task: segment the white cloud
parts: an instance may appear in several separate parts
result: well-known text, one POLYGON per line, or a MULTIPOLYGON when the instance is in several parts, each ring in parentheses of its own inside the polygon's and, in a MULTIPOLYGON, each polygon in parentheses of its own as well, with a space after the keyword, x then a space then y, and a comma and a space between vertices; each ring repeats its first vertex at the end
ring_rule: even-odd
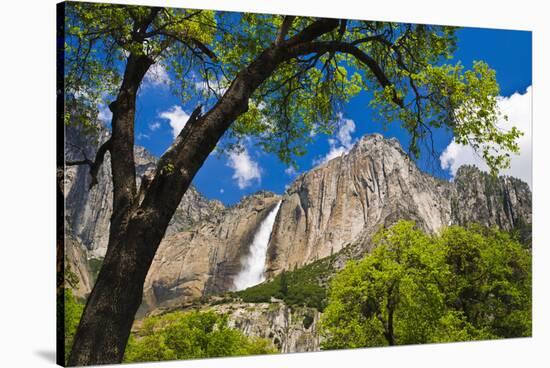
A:
POLYGON ((185 112, 180 106, 175 105, 167 111, 160 113, 158 117, 168 120, 171 127, 174 138, 176 138, 179 133, 183 128, 189 119, 190 115, 185 112))
POLYGON ((222 187, 219 192, 222 194, 224 193, 224 189, 222 187))
POLYGON ((355 131, 356 127, 354 121, 350 119, 344 119, 340 113, 338 124, 338 128, 335 135, 335 138, 329 138, 328 141, 330 149, 328 153, 323 157, 314 160, 313 163, 315 165, 323 164, 335 158, 345 154, 349 152, 353 146, 354 142, 352 135, 355 131))
POLYGON ((151 66, 145 75, 144 80, 144 86, 151 86, 155 87, 164 86, 168 86, 170 82, 170 78, 165 67, 161 63, 157 62, 151 66))
POLYGON ((153 131, 155 131, 159 129, 161 124, 159 123, 161 122, 153 122, 148 125, 150 130, 153 131))
POLYGON ((261 170, 257 162, 252 159, 245 148, 242 152, 232 151, 229 154, 229 158, 227 166, 231 167, 234 171, 232 178, 236 180, 239 188, 243 189, 251 185, 255 181, 259 183, 261 179, 261 170))
MULTIPOLYGON (((520 149, 519 155, 513 154, 511 157, 511 164, 510 168, 501 172, 501 174, 512 176, 519 178, 526 182, 531 186, 532 183, 531 178, 532 149, 531 144, 532 133, 531 124, 531 102, 532 88, 530 85, 524 94, 515 93, 509 97, 499 97, 498 101, 498 105, 502 113, 508 116, 508 121, 502 119, 498 122, 498 126, 504 130, 509 130, 513 125, 525 134, 518 141, 520 149)), ((449 171, 453 178, 459 167, 466 164, 475 165, 485 171, 489 171, 487 166, 481 156, 475 152, 471 146, 459 145, 453 140, 444 151, 440 157, 441 168, 449 171)))

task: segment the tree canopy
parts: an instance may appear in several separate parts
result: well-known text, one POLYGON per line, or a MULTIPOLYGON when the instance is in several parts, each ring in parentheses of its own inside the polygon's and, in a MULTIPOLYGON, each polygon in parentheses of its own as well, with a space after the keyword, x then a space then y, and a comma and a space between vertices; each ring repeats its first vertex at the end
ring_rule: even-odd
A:
POLYGON ((326 349, 459 341, 527 336, 531 336, 531 261, 530 252, 506 233, 498 230, 474 226, 468 229, 455 226, 445 229, 441 235, 428 235, 417 229, 413 222, 402 221, 388 229, 381 230, 374 239, 376 249, 361 261, 352 261, 331 281, 328 304, 322 317, 322 333, 325 337, 322 347, 326 349))
POLYGON ((409 151, 414 158, 419 156, 421 142, 433 144, 432 131, 441 128, 451 129, 458 143, 472 145, 485 159, 494 173, 508 166, 510 153, 519 151, 516 140, 521 133, 515 129, 502 132, 495 123, 500 116, 496 103, 499 90, 494 71, 484 62, 478 60, 469 71, 459 62, 449 63, 456 46, 455 27, 349 20, 328 20, 329 26, 316 18, 103 4, 79 3, 68 6, 65 53, 67 102, 72 108, 67 120, 90 126, 97 114, 98 104, 116 94, 129 55, 144 55, 170 72, 172 90, 185 102, 208 107, 220 100, 243 67, 250 64, 262 53, 276 45, 284 45, 288 53, 274 70, 251 94, 246 112, 238 116, 227 132, 220 148, 237 149, 243 138, 252 136, 264 150, 276 153, 285 163, 294 163, 294 157, 305 154, 304 143, 310 140, 311 132, 331 133, 345 103, 361 91, 370 91, 373 97, 371 104, 379 110, 380 124, 398 123, 411 134, 409 151))

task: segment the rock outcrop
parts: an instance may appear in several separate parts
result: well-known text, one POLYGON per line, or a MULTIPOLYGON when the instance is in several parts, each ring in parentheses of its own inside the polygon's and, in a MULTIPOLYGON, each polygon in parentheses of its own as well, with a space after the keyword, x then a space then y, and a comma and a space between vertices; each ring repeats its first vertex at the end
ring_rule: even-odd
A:
POLYGON ((265 303, 242 303, 235 302, 228 304, 214 305, 211 309, 219 313, 228 315, 228 326, 241 330, 245 335, 264 338, 271 340, 281 353, 320 351, 318 328, 320 314, 315 308, 299 307, 290 307, 281 302, 265 303))
POLYGON ((205 294, 213 294, 231 290, 233 286, 233 279, 241 269, 241 261, 247 256, 255 231, 281 198, 277 195, 267 192, 259 192, 241 200, 238 204, 222 211, 199 223, 190 230, 180 232, 164 238, 160 245, 144 285, 144 302, 140 313, 160 306, 164 307, 185 304, 205 294))
MULTIPOLYGON (((211 297, 210 303, 202 304, 197 303, 187 307, 179 308, 159 308, 150 313, 150 317, 172 312, 176 310, 183 311, 197 311, 202 312, 211 311, 228 316, 228 327, 240 330, 247 336, 264 338, 270 340, 281 353, 320 351, 321 338, 318 331, 321 314, 317 309, 308 307, 289 306, 280 300, 274 299, 269 303, 248 303, 237 300, 225 301, 219 297, 211 297)), ((143 327, 143 320, 137 319, 131 330, 136 333, 143 327)))
POLYGON ((454 184, 453 195, 451 199, 452 217, 452 222, 463 226, 469 223, 480 223, 489 226, 496 226, 504 230, 513 230, 520 221, 531 224, 532 220, 532 202, 531 191, 527 183, 512 177, 502 177, 496 178, 486 173, 482 172, 474 166, 463 166, 458 169, 454 184))

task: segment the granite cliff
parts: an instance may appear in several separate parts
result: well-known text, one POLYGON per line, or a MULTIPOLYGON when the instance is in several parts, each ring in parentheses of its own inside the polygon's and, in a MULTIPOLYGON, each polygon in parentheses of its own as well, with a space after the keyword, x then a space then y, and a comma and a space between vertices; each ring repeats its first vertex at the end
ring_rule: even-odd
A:
POLYGON ((400 219, 414 220, 426 232, 438 232, 442 227, 454 224, 463 225, 474 222, 507 230, 513 229, 519 221, 531 223, 531 192, 527 184, 517 179, 506 177, 495 178, 471 166, 461 167, 453 182, 443 181, 420 171, 403 150, 397 140, 384 138, 379 134, 363 136, 346 155, 336 158, 301 175, 289 188, 282 198, 282 204, 271 236, 266 270, 271 277, 284 269, 292 269, 338 252, 348 244, 357 244, 359 253, 368 250, 370 237, 382 226, 388 226, 400 219))

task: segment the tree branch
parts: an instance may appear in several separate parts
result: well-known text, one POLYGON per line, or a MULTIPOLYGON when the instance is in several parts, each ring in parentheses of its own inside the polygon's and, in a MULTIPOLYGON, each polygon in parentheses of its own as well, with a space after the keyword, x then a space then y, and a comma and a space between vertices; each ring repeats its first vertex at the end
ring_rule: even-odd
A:
POLYGON ((191 38, 192 43, 205 54, 213 61, 217 61, 217 57, 215 53, 211 50, 203 43, 197 39, 195 38, 191 38))
POLYGON ((284 16, 284 18, 281 26, 278 33, 275 41, 275 45, 280 45, 284 40, 295 18, 295 16, 284 16))
POLYGON ((284 46, 289 47, 295 45, 312 41, 321 36, 335 29, 340 22, 336 19, 321 18, 312 23, 305 28, 300 32, 294 36, 287 40, 284 46))
POLYGON ((111 146, 111 139, 109 139, 103 143, 98 150, 94 162, 86 157, 82 160, 70 161, 65 161, 65 166, 69 166, 88 165, 90 168, 91 181, 89 187, 91 189, 98 183, 97 178, 98 173, 100 168, 104 161, 104 157, 107 151, 109 151, 111 146))
MULTIPOLYGON (((349 54, 353 56, 359 61, 366 65, 374 75, 379 83, 383 87, 392 87, 394 86, 378 63, 374 59, 352 44, 338 41, 324 41, 320 42, 308 42, 296 45, 288 50, 291 57, 312 53, 316 53, 339 52, 349 54)), ((404 109, 404 102, 402 98, 398 97, 397 92, 394 88, 393 91, 393 102, 400 107, 404 109)))

